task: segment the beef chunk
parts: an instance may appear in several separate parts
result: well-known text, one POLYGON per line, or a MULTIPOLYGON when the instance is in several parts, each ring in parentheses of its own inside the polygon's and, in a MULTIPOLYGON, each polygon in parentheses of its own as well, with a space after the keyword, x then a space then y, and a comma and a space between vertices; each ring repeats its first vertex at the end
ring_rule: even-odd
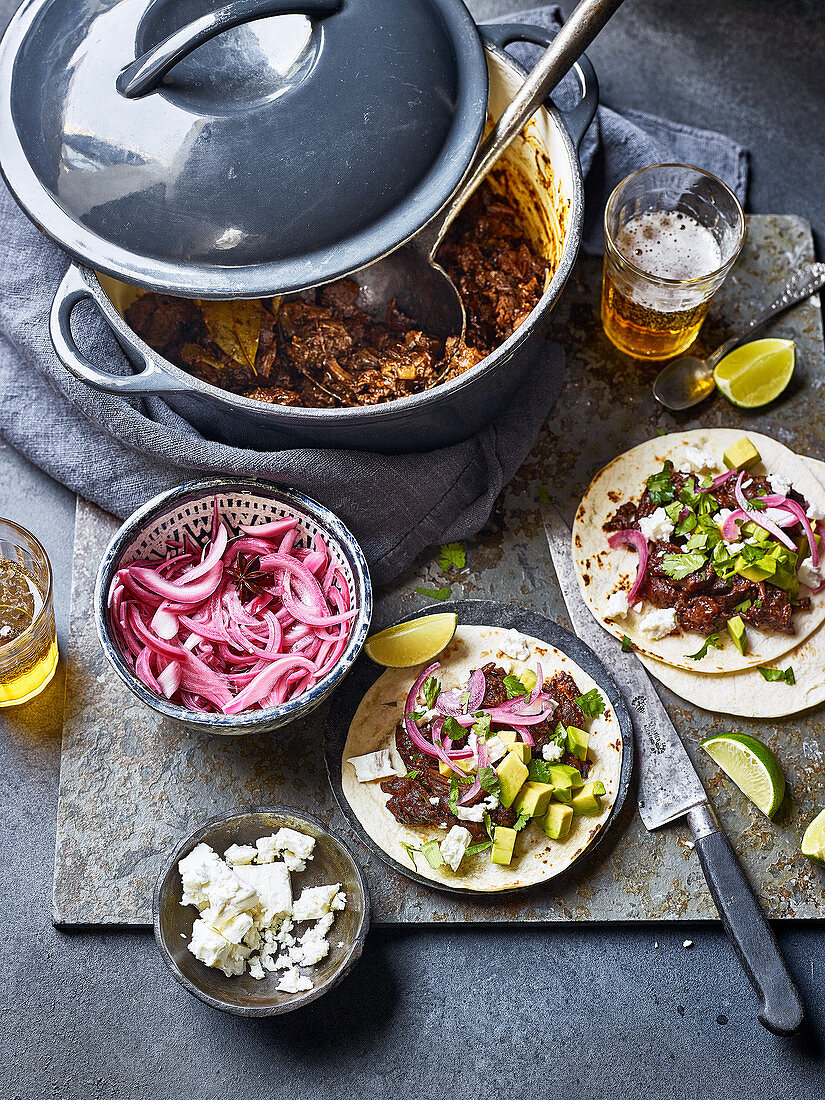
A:
POLYGON ((705 635, 712 634, 717 627, 720 616, 720 606, 715 600, 707 596, 700 595, 693 597, 682 597, 676 605, 677 620, 681 628, 686 631, 695 631, 705 635))
POLYGON ((582 694, 569 672, 558 672, 551 678, 545 681, 545 688, 559 704, 554 717, 556 722, 561 721, 564 726, 572 725, 584 729, 585 717, 583 712, 575 702, 582 694))
POLYGON ((440 805, 432 806, 427 788, 416 779, 407 779, 403 777, 393 777, 381 782, 381 790, 390 796, 386 806, 396 819, 403 824, 415 827, 434 827, 443 822, 443 812, 440 805))
POLYGON ((787 594, 782 590, 763 582, 758 584, 758 598, 750 608, 742 613, 742 618, 755 627, 792 635, 796 632, 792 620, 794 608, 787 594))
POLYGON ((497 707, 507 701, 507 693, 504 683, 506 673, 504 669, 493 662, 489 662, 481 668, 485 678, 485 692, 482 702, 482 706, 497 707))

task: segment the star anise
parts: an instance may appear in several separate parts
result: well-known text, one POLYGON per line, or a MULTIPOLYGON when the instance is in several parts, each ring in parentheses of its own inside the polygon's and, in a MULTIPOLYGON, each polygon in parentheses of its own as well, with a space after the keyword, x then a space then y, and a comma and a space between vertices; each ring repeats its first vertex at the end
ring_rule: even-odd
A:
POLYGON ((260 557, 256 555, 247 555, 243 553, 238 553, 232 565, 228 567, 226 571, 237 587, 240 598, 259 596, 266 594, 266 585, 271 579, 270 574, 260 570, 260 557))

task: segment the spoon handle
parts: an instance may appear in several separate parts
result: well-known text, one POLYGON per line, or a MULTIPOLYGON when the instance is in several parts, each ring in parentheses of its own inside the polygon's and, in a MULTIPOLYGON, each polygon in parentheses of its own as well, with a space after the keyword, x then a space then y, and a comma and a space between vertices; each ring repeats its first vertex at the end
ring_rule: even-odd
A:
POLYGON ((807 298, 825 286, 825 263, 814 263, 797 271, 788 281, 780 294, 761 312, 749 321, 739 333, 720 346, 706 361, 710 371, 733 349, 750 338, 753 333, 769 321, 795 304, 807 298))
POLYGON ((543 103, 549 93, 564 77, 622 4, 624 0, 581 0, 527 77, 516 95, 508 105, 483 143, 473 164, 439 220, 436 243, 432 250, 434 252, 447 229, 463 206, 502 155, 543 103))

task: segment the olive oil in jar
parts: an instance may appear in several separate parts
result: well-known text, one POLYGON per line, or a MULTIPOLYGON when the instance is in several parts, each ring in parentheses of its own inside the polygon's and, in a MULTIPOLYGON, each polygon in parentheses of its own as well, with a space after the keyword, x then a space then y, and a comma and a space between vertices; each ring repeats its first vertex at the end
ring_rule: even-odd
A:
MULTIPOLYGON (((56 667, 58 654, 50 588, 50 569, 43 553, 47 594, 45 598, 34 575, 15 561, 0 557, 0 707, 22 703, 38 694, 52 678, 56 667)), ((41 566, 40 562, 34 560, 32 566, 41 566)))

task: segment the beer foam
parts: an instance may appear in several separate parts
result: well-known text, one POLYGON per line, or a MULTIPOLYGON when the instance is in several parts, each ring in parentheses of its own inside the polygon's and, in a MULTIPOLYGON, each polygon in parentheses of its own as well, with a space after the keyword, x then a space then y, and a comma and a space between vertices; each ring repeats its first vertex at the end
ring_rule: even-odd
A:
POLYGON ((635 217, 623 226, 615 240, 616 248, 624 258, 649 275, 670 280, 696 279, 710 274, 722 266, 722 253, 712 231, 685 213, 666 211, 651 211, 635 217))

